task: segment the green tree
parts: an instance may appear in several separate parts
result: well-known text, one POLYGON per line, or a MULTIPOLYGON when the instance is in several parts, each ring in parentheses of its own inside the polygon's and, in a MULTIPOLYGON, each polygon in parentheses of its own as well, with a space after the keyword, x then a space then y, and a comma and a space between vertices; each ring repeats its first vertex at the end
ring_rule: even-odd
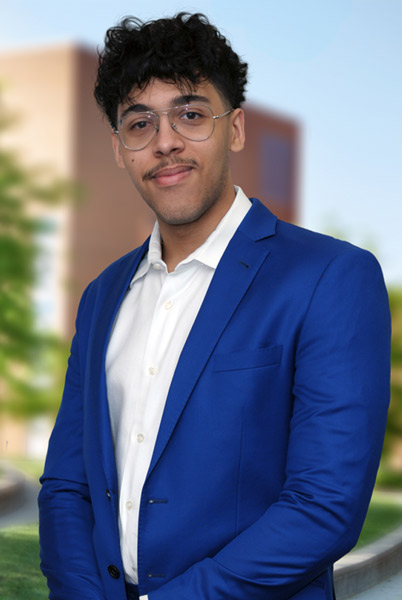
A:
POLYGON ((390 289, 389 294, 390 306, 392 318, 391 368, 391 398, 387 428, 387 432, 384 449, 387 454, 392 453, 396 443, 402 441, 402 290, 398 289, 390 289))
MULTIPOLYGON (((42 222, 32 209, 38 205, 51 205, 71 197, 74 187, 61 180, 43 181, 38 172, 22 166, 17 154, 0 147, 0 411, 6 411, 17 416, 27 416, 47 411, 54 406, 54 388, 58 381, 58 365, 64 352, 63 344, 53 335, 38 330, 33 297, 36 275, 36 262, 38 254, 38 237, 43 228, 42 222), (49 372, 53 375, 49 381, 49 372)), ((10 119, 3 112, 0 118, 0 135, 11 126, 10 119)))

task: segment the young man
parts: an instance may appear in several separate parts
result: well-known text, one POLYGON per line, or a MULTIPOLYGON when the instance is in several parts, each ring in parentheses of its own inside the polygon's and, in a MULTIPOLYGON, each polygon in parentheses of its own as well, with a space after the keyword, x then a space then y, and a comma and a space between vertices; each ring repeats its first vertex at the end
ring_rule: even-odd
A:
POLYGON ((243 149, 244 123, 242 108, 247 69, 221 34, 201 15, 183 14, 145 24, 130 18, 108 32, 94 94, 111 122, 114 156, 157 217, 151 240, 107 268, 86 290, 80 304, 62 404, 49 447, 40 497, 42 567, 54 600, 118 600, 147 596, 152 600, 333 600, 332 564, 355 545, 367 510, 381 452, 389 394, 389 357, 390 329, 387 297, 380 269, 372 255, 349 244, 281 222, 255 199, 250 201, 232 182, 228 154, 243 149))

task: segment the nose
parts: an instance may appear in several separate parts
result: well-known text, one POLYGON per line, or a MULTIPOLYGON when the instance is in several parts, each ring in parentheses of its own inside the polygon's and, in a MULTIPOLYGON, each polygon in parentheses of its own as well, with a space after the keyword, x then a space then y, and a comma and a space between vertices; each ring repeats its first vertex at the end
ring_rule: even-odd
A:
POLYGON ((172 153, 179 153, 184 147, 184 139, 176 130, 173 123, 170 121, 167 113, 159 113, 159 128, 153 140, 153 149, 156 155, 168 155, 172 153))

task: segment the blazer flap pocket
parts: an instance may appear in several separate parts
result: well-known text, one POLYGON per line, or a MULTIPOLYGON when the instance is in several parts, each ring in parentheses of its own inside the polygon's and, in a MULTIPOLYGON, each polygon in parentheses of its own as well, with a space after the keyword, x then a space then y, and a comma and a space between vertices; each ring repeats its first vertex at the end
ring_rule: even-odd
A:
POLYGON ((214 371, 225 371, 258 368, 273 365, 280 363, 282 354, 282 345, 276 345, 278 346, 273 346, 226 354, 216 354, 214 361, 214 371))

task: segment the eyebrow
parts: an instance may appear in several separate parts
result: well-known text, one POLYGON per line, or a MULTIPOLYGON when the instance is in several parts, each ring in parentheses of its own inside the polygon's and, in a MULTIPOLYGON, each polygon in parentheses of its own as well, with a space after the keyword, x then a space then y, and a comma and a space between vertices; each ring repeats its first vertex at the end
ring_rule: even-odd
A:
MULTIPOLYGON (((177 96, 172 99, 172 107, 197 102, 201 102, 211 104, 211 102, 209 98, 205 96, 196 94, 190 94, 186 95, 181 95, 177 96)), ((119 121, 123 119, 129 114, 133 112, 146 112, 156 110, 144 104, 138 103, 136 104, 131 104, 124 110, 120 116, 119 121)))

